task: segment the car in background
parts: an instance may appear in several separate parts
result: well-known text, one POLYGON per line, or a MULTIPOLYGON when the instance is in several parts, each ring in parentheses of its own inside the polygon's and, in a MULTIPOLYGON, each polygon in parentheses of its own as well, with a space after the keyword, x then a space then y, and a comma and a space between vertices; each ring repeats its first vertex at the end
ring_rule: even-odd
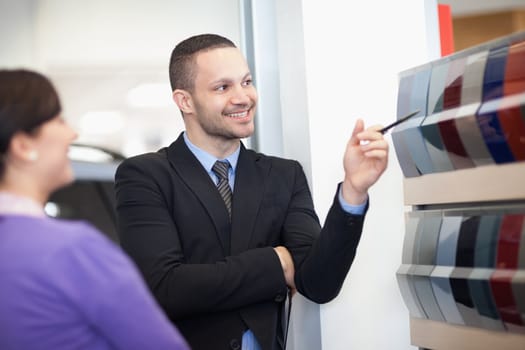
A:
POLYGON ((77 144, 70 146, 69 156, 71 160, 75 179, 73 183, 54 192, 50 197, 45 207, 46 214, 53 217, 68 219, 78 219, 88 221, 116 243, 119 241, 116 228, 116 220, 114 182, 115 171, 125 156, 101 147, 77 144))

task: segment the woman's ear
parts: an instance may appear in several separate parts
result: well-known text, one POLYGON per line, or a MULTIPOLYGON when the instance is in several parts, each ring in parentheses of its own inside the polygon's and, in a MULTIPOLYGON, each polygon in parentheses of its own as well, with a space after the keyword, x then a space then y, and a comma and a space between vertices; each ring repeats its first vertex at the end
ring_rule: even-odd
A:
POLYGON ((37 146, 34 139, 28 134, 24 132, 20 132, 15 133, 11 139, 8 150, 9 157, 12 158, 29 162, 33 162, 37 160, 39 156, 37 149, 37 146))
POLYGON ((185 114, 190 114, 194 112, 193 102, 191 94, 188 91, 180 89, 177 89, 173 91, 172 97, 174 101, 177 105, 180 110, 185 114))

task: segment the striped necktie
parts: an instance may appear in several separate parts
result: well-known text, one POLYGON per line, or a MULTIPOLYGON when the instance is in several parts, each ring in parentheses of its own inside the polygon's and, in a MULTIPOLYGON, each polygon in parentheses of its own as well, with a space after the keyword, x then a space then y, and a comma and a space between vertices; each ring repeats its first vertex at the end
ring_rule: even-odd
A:
POLYGON ((216 161, 211 170, 215 173, 219 180, 217 186, 218 190, 220 194, 223 199, 227 209, 231 218, 231 211, 232 193, 231 189, 229 185, 228 176, 228 172, 230 165, 227 161, 216 161))

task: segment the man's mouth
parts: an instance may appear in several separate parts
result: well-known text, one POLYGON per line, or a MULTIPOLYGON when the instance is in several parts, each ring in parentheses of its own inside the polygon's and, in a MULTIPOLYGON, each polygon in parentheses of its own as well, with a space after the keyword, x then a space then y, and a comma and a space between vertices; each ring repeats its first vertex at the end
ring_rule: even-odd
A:
POLYGON ((224 115, 231 118, 240 119, 247 117, 249 113, 250 109, 242 111, 240 111, 232 113, 225 113, 224 115))

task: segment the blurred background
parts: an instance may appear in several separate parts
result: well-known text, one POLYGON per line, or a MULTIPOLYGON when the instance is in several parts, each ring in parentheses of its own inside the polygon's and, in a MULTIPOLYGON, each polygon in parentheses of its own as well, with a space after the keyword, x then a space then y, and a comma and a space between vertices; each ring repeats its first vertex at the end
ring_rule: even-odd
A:
POLYGON ((229 37, 238 44, 240 39, 240 12, 238 0, 199 0, 195 1, 169 0, 142 1, 138 0, 0 0, 0 67, 24 67, 36 69, 45 73, 51 78, 57 87, 64 106, 64 116, 79 133, 78 143, 98 145, 121 153, 127 156, 158 148, 171 142, 183 128, 181 117, 172 100, 168 77, 168 66, 171 50, 176 43, 190 35, 203 32, 216 32, 229 37))

